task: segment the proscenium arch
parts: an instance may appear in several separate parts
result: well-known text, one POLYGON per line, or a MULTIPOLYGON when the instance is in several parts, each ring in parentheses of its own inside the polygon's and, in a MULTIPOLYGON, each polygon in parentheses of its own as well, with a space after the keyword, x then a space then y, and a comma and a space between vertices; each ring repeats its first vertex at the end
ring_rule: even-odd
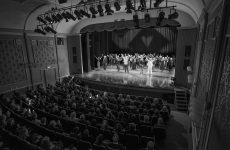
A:
MULTIPOLYGON (((175 8, 180 11, 184 12, 191 16, 191 17, 196 24, 198 20, 202 10, 203 4, 201 3, 202 7, 201 5, 200 8, 197 8, 190 3, 187 4, 185 0, 180 1, 178 0, 169 0, 168 3, 169 6, 174 5, 178 6, 175 8)), ((36 17, 40 14, 44 12, 53 6, 53 4, 43 4, 43 6, 39 6, 32 10, 28 15, 26 20, 25 21, 24 30, 33 30, 35 29, 38 22, 36 19, 36 17)), ((81 24, 85 21, 89 19, 87 18, 85 18, 85 19, 73 21, 71 19, 67 24, 64 20, 59 23, 55 24, 54 27, 58 33, 74 34, 79 33, 80 29, 76 29, 79 27, 79 23, 81 24)), ((103 23, 99 21, 107 22, 111 22, 112 21, 107 18, 108 19, 100 19, 102 18, 106 18, 106 16, 102 17, 97 17, 96 19, 88 18, 92 20, 90 21, 94 21, 98 23, 103 23), (97 21, 95 21, 99 18, 101 18, 97 21)), ((114 15, 118 13, 123 13, 125 17, 127 15, 125 12, 125 5, 122 5, 120 11, 116 12, 115 13, 114 15)), ((132 19, 132 15, 129 14, 127 14, 131 16, 126 18, 132 19)), ((162 2, 161 6, 165 6, 165 2, 162 2)), ((80 27, 82 28, 88 25, 89 25, 89 23, 80 27)), ((139 6, 139 3, 136 3, 136 6, 139 6)), ((124 19, 122 18, 115 18, 118 19, 124 19)), ((149 5, 149 3, 146 4, 149 5)), ((94 22, 90 23, 92 24, 94 22)))

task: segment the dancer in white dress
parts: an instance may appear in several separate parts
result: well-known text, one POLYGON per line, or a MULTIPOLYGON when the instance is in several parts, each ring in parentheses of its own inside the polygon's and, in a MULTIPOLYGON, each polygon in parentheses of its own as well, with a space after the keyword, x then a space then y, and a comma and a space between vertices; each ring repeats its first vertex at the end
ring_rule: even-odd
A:
POLYGON ((148 65, 148 69, 147 74, 148 74, 152 75, 153 61, 153 59, 151 58, 146 59, 148 60, 147 67, 148 65))

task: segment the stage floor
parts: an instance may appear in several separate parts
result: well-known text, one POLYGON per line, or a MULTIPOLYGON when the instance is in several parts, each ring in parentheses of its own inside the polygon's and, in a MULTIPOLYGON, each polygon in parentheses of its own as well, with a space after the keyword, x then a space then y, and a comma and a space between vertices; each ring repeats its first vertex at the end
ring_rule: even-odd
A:
POLYGON ((133 86, 145 87, 154 88, 158 87, 163 88, 168 88, 172 89, 174 87, 170 86, 172 82, 171 78, 174 77, 175 73, 175 69, 174 68, 170 71, 166 70, 161 71, 160 69, 156 68, 153 69, 152 75, 148 74, 147 73, 147 68, 144 68, 143 74, 140 74, 140 69, 138 68, 135 70, 130 70, 129 68, 129 73, 126 73, 122 66, 120 72, 117 71, 116 66, 108 66, 106 70, 102 69, 96 69, 82 75, 80 76, 83 78, 107 83, 120 84, 128 85, 133 86))

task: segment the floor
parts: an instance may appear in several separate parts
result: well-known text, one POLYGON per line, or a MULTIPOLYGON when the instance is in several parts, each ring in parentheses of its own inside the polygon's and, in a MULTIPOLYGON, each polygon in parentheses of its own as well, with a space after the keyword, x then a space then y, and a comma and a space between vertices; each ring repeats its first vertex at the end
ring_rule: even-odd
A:
POLYGON ((167 136, 164 142, 165 143, 160 143, 158 147, 159 147, 159 150, 188 150, 189 148, 189 142, 190 138, 188 133, 189 133, 190 122, 189 119, 188 115, 185 113, 180 112, 176 111, 172 111, 171 114, 171 118, 168 125, 167 126, 167 136))
POLYGON ((174 88, 169 85, 173 82, 172 81, 171 78, 174 77, 175 73, 175 69, 174 68, 170 71, 166 70, 161 71, 160 69, 156 68, 153 69, 152 75, 148 74, 147 73, 147 68, 144 68, 143 73, 143 74, 140 73, 140 69, 132 70, 129 69, 129 73, 126 73, 122 67, 121 66, 121 70, 118 72, 116 68, 116 66, 108 66, 106 70, 102 69, 96 69, 82 75, 83 78, 86 78, 98 81, 109 82, 120 84, 131 85, 143 87, 153 87, 170 88, 174 88))

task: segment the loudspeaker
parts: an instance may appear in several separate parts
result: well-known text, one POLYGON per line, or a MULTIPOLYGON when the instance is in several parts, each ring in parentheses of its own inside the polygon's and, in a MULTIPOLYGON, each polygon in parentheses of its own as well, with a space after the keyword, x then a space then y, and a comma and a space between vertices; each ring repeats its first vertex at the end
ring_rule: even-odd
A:
POLYGON ((62 4, 67 2, 67 0, 58 0, 59 4, 62 4))

